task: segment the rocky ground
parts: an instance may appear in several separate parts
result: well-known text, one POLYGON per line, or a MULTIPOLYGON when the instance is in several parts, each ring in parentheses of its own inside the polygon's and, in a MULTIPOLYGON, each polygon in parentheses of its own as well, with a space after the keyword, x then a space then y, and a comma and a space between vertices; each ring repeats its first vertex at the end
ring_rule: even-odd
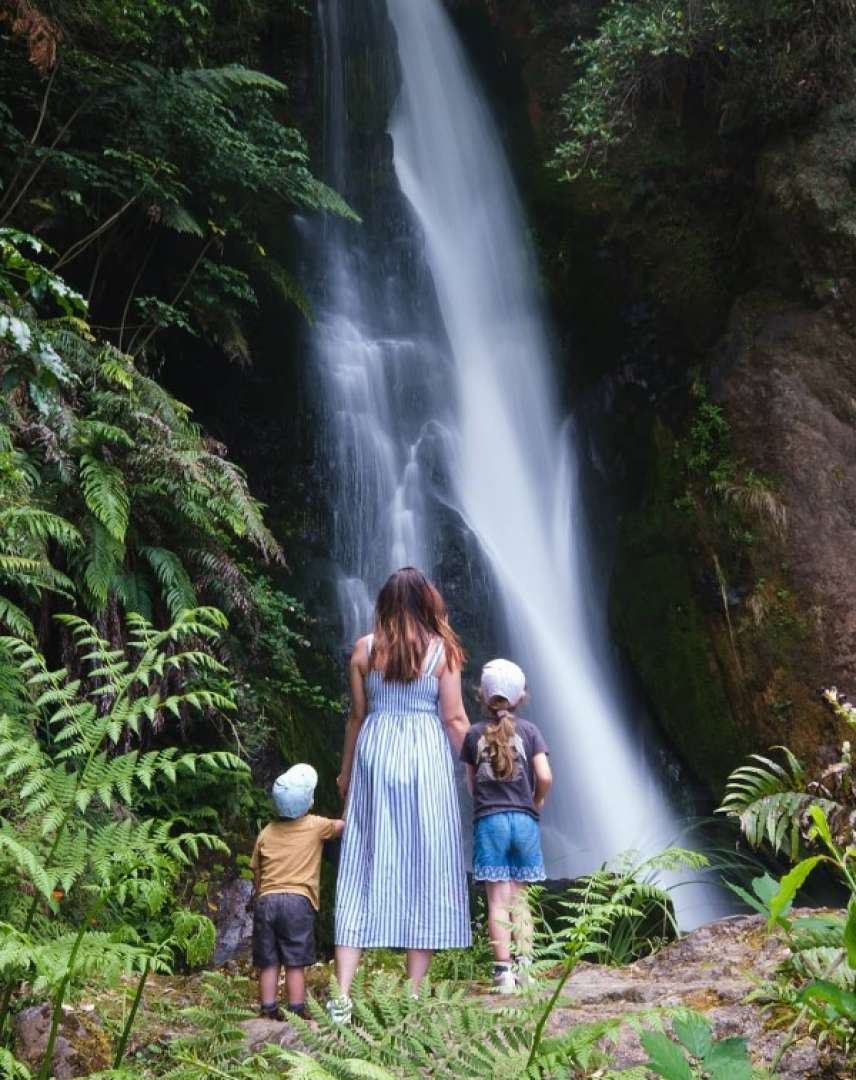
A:
MULTIPOLYGON (((771 977, 788 952, 780 937, 767 934, 761 916, 734 916, 698 929, 652 956, 620 969, 583 963, 568 982, 566 997, 550 1021, 554 1033, 570 1026, 657 1007, 686 1006, 707 1015, 718 1038, 740 1035, 747 1036, 752 1057, 758 1065, 770 1065, 784 1036, 757 1004, 745 1000, 760 980, 771 977)), ((819 1053, 813 1040, 804 1038, 785 1054, 777 1072, 783 1080, 849 1080, 853 1075, 842 1061, 819 1053)), ((617 1063, 624 1068, 647 1059, 635 1032, 629 1027, 624 1028, 616 1049, 617 1063)))
MULTIPOLYGON (((758 916, 734 916, 698 929, 654 955, 620 969, 585 963, 579 967, 568 982, 565 993, 549 1024, 554 1035, 574 1026, 663 1007, 687 1007, 702 1013, 711 1021, 716 1038, 745 1035, 755 1064, 767 1066, 772 1062, 785 1035, 772 1016, 745 999, 760 981, 771 977, 788 952, 780 937, 766 934, 764 918, 758 916)), ((781 1080, 852 1080, 854 1074, 846 1062, 835 1054, 819 1051, 813 1039, 805 1036, 784 1054, 777 1073, 781 1080)), ((295 1039, 289 1025, 258 1019, 245 1024, 249 1042, 255 1048, 269 1041, 292 1046, 295 1039)), ((632 1025, 624 1027, 613 1050, 618 1068, 626 1068, 648 1060, 632 1025)), ((500 999, 484 998, 489 1003, 500 999)))
MULTIPOLYGON (((769 1066, 786 1035, 773 1014, 746 998, 760 981, 771 977, 788 952, 780 937, 767 934, 760 916, 733 916, 699 929, 654 955, 620 969, 584 963, 573 974, 549 1024, 554 1035, 573 1026, 668 1006, 686 1006, 707 1015, 718 1038, 740 1035, 747 1037, 754 1062, 769 1066)), ((108 1003, 100 1001, 67 1011, 54 1070, 58 1080, 82 1076, 101 1064, 109 1045, 97 1016, 108 1003)), ((165 1041, 186 1030, 180 1019, 180 1007, 198 999, 198 976, 181 979, 152 978, 145 1007, 133 1044, 137 1046, 165 1041)), ((839 1056, 820 1049, 806 1034, 786 1052, 778 1068, 779 1080, 852 1080, 853 1072, 839 1056)), ((48 1006, 40 1006, 18 1016, 19 1051, 25 1060, 35 1061, 45 1041, 49 1019, 48 1006)), ((250 1051, 270 1042, 296 1048, 299 1040, 290 1024, 255 1018, 243 1023, 250 1051)), ((644 1063, 646 1057, 633 1026, 626 1025, 612 1048, 618 1068, 644 1063)), ((310 972, 310 986, 316 996, 323 995, 330 972, 328 965, 319 965, 310 972)), ((473 992, 488 1006, 509 1001, 490 996, 474 983, 473 992)), ((228 962, 231 971, 247 971, 240 952, 228 962)), ((252 987, 246 988, 251 1005, 252 987)))

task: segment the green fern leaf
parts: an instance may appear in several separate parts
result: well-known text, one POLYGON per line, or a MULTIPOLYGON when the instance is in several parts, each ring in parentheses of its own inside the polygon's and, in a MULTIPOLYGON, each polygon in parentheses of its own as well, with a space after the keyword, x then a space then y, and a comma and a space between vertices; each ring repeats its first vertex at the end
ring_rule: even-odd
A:
POLYGON ((287 89, 284 83, 266 74, 239 65, 228 65, 217 68, 187 69, 176 78, 187 88, 201 89, 221 97, 228 97, 237 90, 250 89, 259 89, 274 93, 285 93, 287 89))
POLYGON ((83 554, 84 581, 96 611, 100 611, 104 608, 111 590, 117 582, 117 578, 125 557, 125 546, 99 521, 93 521, 90 530, 90 543, 83 554))
POLYGON ((169 228, 178 233, 185 235, 191 235, 200 238, 204 238, 205 230, 187 208, 178 203, 169 203, 162 208, 161 222, 169 228))
POLYGON ((31 621, 20 608, 4 597, 0 595, 0 622, 17 635, 30 641, 35 641, 35 631, 31 621))
POLYGON ((154 571, 161 587, 161 592, 173 619, 178 619, 183 611, 194 608, 197 601, 191 581, 179 557, 167 549, 155 547, 143 547, 139 550, 149 563, 154 571))
POLYGON ((130 500, 121 471, 116 467, 86 452, 80 459, 81 489, 87 506, 93 515, 117 542, 123 543, 128 525, 130 510, 130 500))

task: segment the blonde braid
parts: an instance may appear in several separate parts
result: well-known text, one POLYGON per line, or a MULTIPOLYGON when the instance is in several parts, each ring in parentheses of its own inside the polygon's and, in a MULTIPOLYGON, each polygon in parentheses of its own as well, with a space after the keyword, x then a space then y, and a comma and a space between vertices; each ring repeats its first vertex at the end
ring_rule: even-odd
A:
POLYGON ((515 716, 506 699, 500 698, 487 703, 488 723, 484 736, 490 761, 495 777, 499 780, 507 781, 513 778, 516 753, 512 741, 516 732, 515 716))

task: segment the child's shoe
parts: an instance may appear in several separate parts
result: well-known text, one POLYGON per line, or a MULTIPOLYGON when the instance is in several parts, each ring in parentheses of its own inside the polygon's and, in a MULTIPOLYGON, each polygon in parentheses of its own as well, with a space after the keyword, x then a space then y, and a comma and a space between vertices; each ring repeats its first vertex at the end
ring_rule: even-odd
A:
POLYGON ((336 1024, 350 1024, 352 1016, 353 1004, 351 998, 346 995, 341 996, 327 1001, 326 1008, 331 1023, 336 1024))
POLYGON ((531 957, 523 956, 517 956, 514 961, 513 968, 517 984, 522 989, 527 989, 534 985, 535 980, 532 974, 532 961, 531 957))
POLYGON ((516 988, 517 982, 514 973, 509 964, 496 964, 493 970, 493 978, 494 992, 501 994, 513 994, 516 988))
POLYGON ((282 1022, 286 1019, 278 1003, 270 1004, 261 1004, 259 1011, 260 1018, 282 1022))

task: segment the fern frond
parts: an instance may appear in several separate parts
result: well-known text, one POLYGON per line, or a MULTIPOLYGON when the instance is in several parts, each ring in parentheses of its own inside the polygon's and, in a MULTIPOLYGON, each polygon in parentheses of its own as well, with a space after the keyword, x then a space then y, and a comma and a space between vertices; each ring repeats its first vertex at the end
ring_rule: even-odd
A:
POLYGON ((0 1046, 0 1074, 8 1078, 8 1080, 32 1080, 32 1075, 29 1069, 22 1063, 16 1059, 10 1051, 0 1046))
POLYGON ((130 499, 122 473, 117 467, 89 453, 83 453, 80 459, 80 469, 81 489, 87 506, 93 515, 117 542, 123 543, 127 529, 130 512, 130 499))
POLYGON ((72 596, 74 592, 74 584, 67 576, 56 570, 44 560, 0 552, 0 575, 4 575, 14 583, 30 585, 36 589, 45 589, 72 596))
POLYGON ((83 539, 78 529, 70 522, 58 515, 30 505, 10 507, 0 509, 0 526, 21 532, 43 542, 52 541, 69 550, 77 549, 82 545, 83 539))
POLYGON ((199 89, 212 93, 221 98, 228 97, 236 91, 248 89, 263 90, 273 93, 287 93, 287 88, 283 83, 267 74, 238 65, 227 65, 216 68, 193 69, 189 68, 181 72, 177 78, 185 87, 199 89))
POLYGON ((23 843, 4 829, 0 828, 0 851, 10 858, 13 864, 27 877, 46 900, 50 900, 54 884, 44 868, 37 854, 23 843))
POLYGON ((177 619, 183 610, 195 608, 197 600, 193 587, 184 565, 175 553, 163 548, 153 547, 142 547, 140 551, 154 571, 160 585, 163 597, 173 619, 177 619))
POLYGON ((805 790, 805 771, 803 765, 787 748, 776 747, 784 751, 786 762, 784 766, 765 756, 754 754, 750 758, 755 764, 742 766, 732 772, 727 781, 725 797, 717 812, 736 817, 750 845, 758 848, 766 839, 777 852, 786 848, 794 855, 798 852, 800 841, 800 818, 811 804, 820 805, 828 813, 836 808, 836 804, 810 795, 805 790))
POLYGON ((206 232, 190 211, 179 203, 168 203, 163 208, 161 216, 162 223, 177 233, 204 238, 206 232))
POLYGON ((106 604, 111 591, 115 586, 125 558, 125 546, 99 521, 92 521, 88 531, 90 541, 82 555, 83 579, 95 610, 100 612, 106 604))
POLYGON ((30 641, 35 641, 35 630, 31 621, 27 615, 7 598, 0 596, 0 623, 17 635, 30 641))

